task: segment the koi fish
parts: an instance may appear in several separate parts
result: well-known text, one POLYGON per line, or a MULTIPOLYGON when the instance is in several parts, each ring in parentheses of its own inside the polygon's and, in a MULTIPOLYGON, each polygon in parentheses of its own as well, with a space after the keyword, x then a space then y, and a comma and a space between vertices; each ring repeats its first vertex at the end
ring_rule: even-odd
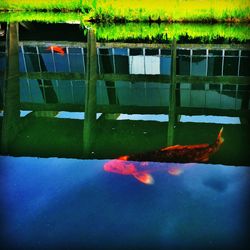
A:
POLYGON ((58 53, 59 54, 63 56, 65 53, 63 48, 59 46, 50 46, 45 50, 51 50, 58 53))
POLYGON ((208 161, 210 156, 219 150, 220 146, 223 144, 224 140, 222 136, 223 126, 218 134, 217 138, 213 144, 180 145, 171 146, 162 148, 158 150, 148 152, 121 156, 104 164, 104 171, 125 175, 131 175, 141 182, 145 184, 153 184, 154 180, 150 173, 157 171, 165 170, 170 174, 175 176, 179 175, 184 171, 180 167, 180 163, 189 163, 181 166, 186 166, 191 163, 202 162, 208 161), (165 164, 161 163, 165 162, 165 164))
POLYGON ((187 164, 172 163, 152 162, 127 161, 116 159, 110 161, 104 165, 104 169, 105 171, 119 174, 124 175, 130 175, 132 176, 142 183, 147 184, 152 184, 154 183, 154 179, 151 174, 154 172, 165 172, 173 176, 177 176, 181 175, 184 171, 184 168, 194 165, 189 163, 187 164))

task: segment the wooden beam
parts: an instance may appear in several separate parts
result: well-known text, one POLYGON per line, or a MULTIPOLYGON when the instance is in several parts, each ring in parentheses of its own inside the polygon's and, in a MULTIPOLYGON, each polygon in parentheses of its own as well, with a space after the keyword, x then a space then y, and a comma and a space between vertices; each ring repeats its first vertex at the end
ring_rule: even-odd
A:
POLYGON ((83 133, 83 153, 85 157, 90 157, 93 145, 94 139, 94 135, 96 119, 96 92, 97 70, 97 61, 96 44, 96 40, 95 31, 89 28, 88 33, 88 37, 87 56, 87 60, 86 83, 85 106, 85 119, 83 133))
POLYGON ((151 107, 135 106, 131 106, 123 105, 125 106, 117 105, 98 105, 97 108, 97 112, 100 113, 107 113, 114 114, 118 113, 131 114, 168 114, 168 107, 166 106, 151 107))
POLYGON ((19 46, 37 46, 46 47, 54 45, 59 46, 65 47, 69 47, 86 48, 87 47, 87 43, 86 42, 82 43, 84 42, 65 41, 36 41, 30 40, 28 41, 19 41, 19 46))
POLYGON ((196 84, 203 84, 207 83, 216 84, 234 84, 232 85, 239 84, 250 84, 250 77, 240 76, 186 76, 178 75, 177 77, 176 75, 176 80, 181 83, 182 82, 196 84))
POLYGON ((169 96, 169 119, 168 126, 167 141, 167 145, 170 146, 174 144, 174 130, 176 118, 176 74, 176 55, 177 57, 176 48, 176 39, 174 39, 172 43, 171 64, 171 82, 169 96))
MULTIPOLYGON (((182 82, 196 84, 203 84, 207 83, 218 84, 250 84, 250 77, 240 76, 192 76, 176 75, 176 81, 181 83, 182 82)), ((114 81, 142 82, 149 83, 149 82, 166 83, 171 83, 171 77, 166 75, 154 75, 132 74, 97 74, 96 76, 97 80, 114 81)), ((87 75, 79 73, 70 73, 62 72, 58 73, 50 72, 30 72, 28 73, 21 73, 20 76, 22 78, 34 79, 53 80, 85 80, 87 75)))
POLYGON ((170 76, 162 75, 153 75, 135 74, 101 74, 97 76, 98 78, 98 80, 113 81, 119 81, 138 82, 145 82, 145 83, 149 82, 166 83, 170 83, 170 76))
POLYGON ((20 109, 23 110, 42 111, 60 111, 79 112, 84 112, 85 110, 85 105, 74 104, 70 104, 56 103, 58 104, 52 103, 48 104, 44 103, 36 103, 22 102, 20 105, 20 109))
MULTIPOLYGON (((154 106, 152 107, 144 106, 110 105, 96 105, 96 113, 114 114, 118 114, 122 113, 127 114, 168 114, 168 110, 167 106, 154 106)), ((218 109, 214 108, 185 107, 176 107, 176 114, 181 115, 208 115, 229 116, 233 116, 237 117, 242 116, 249 116, 249 111, 247 110, 218 109)), ((57 104, 21 103, 19 108, 22 110, 45 111, 59 111, 80 112, 85 112, 85 105, 73 104, 57 104)))
POLYGON ((19 76, 19 68, 18 45, 18 41, 19 37, 18 28, 18 23, 9 23, 7 30, 7 50, 8 54, 7 59, 7 65, 5 79, 5 84, 3 89, 4 93, 4 102, 3 107, 4 113, 2 129, 2 152, 8 153, 12 142, 15 138, 20 130, 21 127, 20 122, 20 96, 19 76))
MULTIPOLYGON (((160 49, 171 49, 171 44, 165 44, 167 43, 160 44, 154 43, 156 44, 142 43, 134 43, 114 42, 97 42, 96 44, 96 48, 139 48, 160 49)), ((248 50, 250 49, 250 45, 248 44, 177 44, 177 49, 211 49, 220 50, 224 49, 231 50, 248 50)), ((43 47, 54 45, 68 47, 78 47, 85 48, 87 47, 87 43, 80 42, 62 41, 21 41, 20 40, 19 45, 30 46, 45 46, 43 47)))
POLYGON ((99 116, 98 121, 101 120, 116 120, 120 115, 120 113, 110 113, 112 114, 108 113, 102 113, 100 117, 99 116))
POLYGON ((231 50, 248 50, 250 49, 250 45, 248 44, 177 44, 177 49, 202 49, 219 50, 224 50, 222 49, 231 50))
POLYGON ((29 72, 25 73, 20 73, 20 77, 23 78, 33 79, 50 80, 82 80, 86 78, 86 76, 85 74, 77 73, 55 72, 29 72))
POLYGON ((247 116, 249 117, 250 116, 249 111, 243 110, 224 109, 208 108, 189 107, 176 107, 176 113, 180 114, 181 115, 191 115, 189 116, 196 115, 205 115, 224 116, 230 116, 234 117, 247 116))

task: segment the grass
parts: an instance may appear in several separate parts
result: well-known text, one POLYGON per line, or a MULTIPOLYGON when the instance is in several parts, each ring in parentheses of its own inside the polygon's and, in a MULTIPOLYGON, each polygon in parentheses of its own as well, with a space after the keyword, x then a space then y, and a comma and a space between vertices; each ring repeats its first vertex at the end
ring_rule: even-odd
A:
POLYGON ((122 24, 107 23, 109 24, 86 22, 86 17, 84 14, 75 12, 64 13, 58 12, 59 13, 47 12, 31 12, 33 11, 24 12, 18 11, 20 12, 5 12, 0 14, 0 22, 14 22, 37 21, 49 23, 68 22, 79 22, 83 26, 91 27, 96 30, 96 36, 99 41, 122 41, 145 40, 149 40, 152 42, 165 42, 174 38, 179 40, 183 37, 187 37, 190 39, 199 39, 203 42, 210 42, 219 38, 235 40, 240 42, 244 42, 250 39, 250 30, 248 24, 222 24, 224 23, 209 25, 211 24, 185 23, 171 23, 173 24, 165 23, 152 23, 150 24, 145 22, 135 23, 130 22, 122 24))
POLYGON ((16 22, 37 21, 50 23, 67 22, 73 21, 71 22, 74 22, 81 20, 80 13, 74 12, 63 13, 61 12, 56 13, 52 12, 44 12, 24 11, 19 11, 15 12, 4 12, 0 13, 0 22, 16 22))
POLYGON ((181 23, 168 24, 164 23, 158 24, 155 23, 150 25, 146 23, 128 23, 125 25, 120 24, 100 25, 95 24, 91 26, 96 30, 96 35, 98 40, 119 41, 130 40, 143 39, 147 39, 153 41, 162 42, 166 42, 166 40, 171 40, 176 37, 177 41, 182 37, 188 37, 188 39, 195 39, 199 38, 203 42, 211 42, 217 39, 227 39, 236 40, 240 42, 244 42, 250 39, 250 30, 248 25, 240 25, 216 24, 212 25, 204 24, 179 24, 181 23))
POLYGON ((55 9, 68 10, 74 10, 79 9, 82 5, 81 0, 62 0, 64 1, 56 0, 48 0, 50 1, 42 0, 1 0, 0 5, 0 9, 11 10, 51 10, 55 9))
POLYGON ((211 21, 218 20, 216 21, 245 20, 249 20, 250 14, 250 4, 248 0, 240 0, 236 1, 230 0, 183 0, 185 1, 178 0, 172 1, 160 0, 156 1, 150 0, 140 0, 136 1, 132 0, 108 0, 104 1, 91 1, 93 7, 93 2, 96 2, 95 7, 90 9, 90 16, 103 21, 105 20, 112 21, 117 18, 123 20, 132 21, 136 20, 141 21, 166 21, 170 22, 183 21, 211 21))
POLYGON ((84 19, 99 22, 109 22, 140 21, 161 22, 159 21, 176 22, 198 22, 196 21, 209 22, 213 21, 222 22, 231 22, 250 21, 250 0, 174 0, 170 1, 164 0, 136 0, 138 1, 130 0, 66 0, 62 1, 56 0, 52 0, 48 1, 44 0, 1 0, 0 6, 0 10, 53 10, 58 9, 65 12, 70 11, 80 11, 85 14, 84 19))

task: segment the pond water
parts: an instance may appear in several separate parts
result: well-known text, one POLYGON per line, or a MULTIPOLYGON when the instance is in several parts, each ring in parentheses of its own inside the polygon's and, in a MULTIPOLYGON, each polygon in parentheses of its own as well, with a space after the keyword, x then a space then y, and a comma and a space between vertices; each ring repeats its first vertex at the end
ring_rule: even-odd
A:
POLYGON ((6 248, 39 248, 113 248, 188 249, 192 248, 213 249, 244 248, 248 242, 250 200, 248 192, 250 187, 249 128, 250 107, 249 98, 249 78, 250 47, 248 43, 219 39, 209 42, 195 41, 186 37, 160 42, 155 38, 119 40, 100 39, 92 29, 86 29, 75 24, 24 23, 0 24, 4 32, 0 39, 1 129, 1 214, 2 218, 1 243, 6 248), (222 127, 224 142, 216 139, 222 127), (165 148, 175 145, 193 145, 197 146, 165 148))

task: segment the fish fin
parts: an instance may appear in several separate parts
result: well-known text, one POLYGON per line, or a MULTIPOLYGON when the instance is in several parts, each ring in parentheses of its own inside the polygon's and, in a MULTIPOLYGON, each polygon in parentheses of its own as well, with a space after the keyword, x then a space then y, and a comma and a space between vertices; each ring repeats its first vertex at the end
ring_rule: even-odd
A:
POLYGON ((161 149, 162 152, 170 150, 192 150, 204 148, 209 147, 209 144, 196 144, 194 145, 179 145, 171 146, 164 148, 161 149))
POLYGON ((183 167, 191 167, 196 165, 198 163, 185 163, 184 162, 183 167))
POLYGON ((167 171, 170 175, 177 176, 183 173, 183 170, 179 167, 170 167, 167 171))
POLYGON ((209 159, 209 157, 208 157, 201 159, 201 162, 207 162, 209 159))
POLYGON ((133 174, 134 177, 141 182, 145 184, 152 184, 154 183, 154 179, 153 178, 150 174, 143 172, 137 172, 133 174))
POLYGON ((123 155, 125 156, 121 156, 116 159, 121 160, 127 161, 129 158, 129 156, 127 155, 123 155))
POLYGON ((224 138, 222 137, 223 127, 222 127, 219 132, 218 135, 217 140, 215 140, 219 143, 217 144, 222 144, 224 142, 224 138))
POLYGON ((173 146, 169 146, 161 149, 161 151, 163 151, 175 149, 182 147, 184 146, 179 145, 175 145, 173 146))
POLYGON ((140 165, 141 167, 145 167, 149 165, 149 162, 141 162, 140 165))

